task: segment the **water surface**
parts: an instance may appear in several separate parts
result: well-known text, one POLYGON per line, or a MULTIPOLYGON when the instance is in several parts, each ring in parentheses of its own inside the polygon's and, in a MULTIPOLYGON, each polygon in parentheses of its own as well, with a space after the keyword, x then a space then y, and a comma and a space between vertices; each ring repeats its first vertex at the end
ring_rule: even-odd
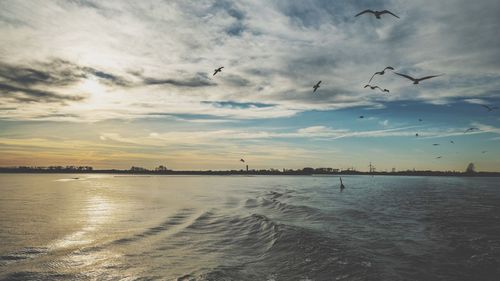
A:
POLYGON ((153 176, 0 174, 0 279, 11 280, 299 280, 499 280, 500 272, 500 183, 498 178, 392 177, 347 176, 343 178, 347 189, 340 193, 338 177, 251 176, 153 176))

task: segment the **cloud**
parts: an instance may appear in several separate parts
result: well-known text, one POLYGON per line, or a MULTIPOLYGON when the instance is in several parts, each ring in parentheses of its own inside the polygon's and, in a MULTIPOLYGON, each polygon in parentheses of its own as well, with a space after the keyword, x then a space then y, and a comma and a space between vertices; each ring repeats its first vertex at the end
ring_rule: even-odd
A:
POLYGON ((144 85, 166 85, 166 84, 179 87, 190 87, 194 88, 199 87, 215 86, 217 84, 209 79, 206 73, 198 72, 194 77, 183 80, 177 79, 162 79, 156 78, 142 77, 144 85))
POLYGON ((464 101, 471 104, 486 105, 488 104, 488 102, 484 100, 480 99, 464 99, 464 101))
MULTIPOLYGON (((4 94, 0 100, 6 100, 11 101, 13 100, 17 102, 53 103, 56 102, 63 103, 73 101, 73 102, 85 100, 85 96, 71 95, 63 95, 48 91, 40 90, 29 88, 25 88, 17 87, 12 85, 0 83, 0 93, 4 94)), ((13 109, 17 111, 17 108, 13 109)))
MULTIPOLYGON (((226 129, 197 131, 172 131, 163 133, 155 132, 144 136, 126 137, 116 133, 101 133, 100 138, 102 140, 136 145, 153 146, 177 145, 180 138, 183 144, 198 144, 200 145, 215 142, 226 142, 256 140, 302 139, 333 140, 345 138, 369 138, 392 137, 396 136, 403 137, 413 137, 415 133, 412 129, 416 126, 403 127, 379 130, 355 131, 347 129, 336 129, 323 126, 312 126, 286 132, 281 132, 261 130, 226 129)), ((438 135, 437 131, 432 134, 438 135)))
POLYGON ((59 87, 71 85, 85 79, 94 77, 112 85, 124 86, 128 84, 128 83, 125 79, 109 73, 92 68, 93 67, 80 66, 65 60, 57 59, 54 59, 43 62, 37 62, 31 63, 31 66, 17 65, 8 64, 4 63, 0 63, 0 79, 16 84, 26 86, 24 87, 39 85, 59 87))
POLYGON ((225 13, 232 18, 232 22, 224 29, 226 33, 231 36, 241 36, 246 29, 245 24, 245 19, 246 15, 244 11, 239 8, 234 2, 226 0, 216 0, 212 6, 209 9, 210 12, 215 13, 221 12, 225 13))
MULTIPOLYGON (((478 4, 463 0, 447 0, 438 2, 427 0, 330 1, 324 0, 290 1, 239 0, 195 1, 140 1, 136 3, 110 2, 103 3, 88 0, 31 3, 28 10, 23 3, 7 2, 0 13, 0 20, 21 23, 0 26, 0 34, 5 42, 1 48, 3 62, 0 68, 1 83, 22 89, 57 93, 65 96, 82 95, 78 84, 94 79, 99 84, 84 88, 91 96, 83 107, 72 108, 84 121, 98 118, 140 118, 156 114, 196 114, 200 110, 209 115, 239 118, 281 117, 314 110, 333 110, 358 107, 383 108, 386 103, 402 101, 448 105, 458 100, 489 100, 497 96, 500 85, 499 39, 493 36, 500 25, 497 0, 485 0, 478 4), (373 73, 387 65, 395 66, 397 70, 417 76, 442 73, 446 75, 415 86, 389 73, 376 78, 377 84, 392 91, 386 96, 362 88, 373 73), (377 20, 372 17, 353 17, 360 9, 390 7, 402 18, 377 20), (232 101, 236 103, 274 104, 259 115, 255 108, 230 108, 200 103, 204 101, 232 101), (223 65, 226 69, 219 75, 212 77, 213 68, 223 65), (312 96, 312 86, 319 80, 323 81, 320 89, 312 96), (143 107, 138 104, 151 104, 153 108, 143 107)), ((19 118, 33 117, 34 112, 23 110, 10 115, 19 118)), ((67 114, 68 107, 59 107, 60 114, 67 114)))
POLYGON ((98 9, 102 8, 94 1, 90 0, 68 0, 68 2, 84 7, 98 9))
POLYGON ((256 103, 246 102, 246 103, 230 101, 202 101, 201 103, 205 104, 209 104, 213 105, 217 107, 226 108, 240 108, 244 109, 251 108, 264 108, 276 106, 272 104, 256 103))
POLYGON ((389 124, 389 120, 386 119, 386 120, 379 122, 381 125, 387 127, 389 124))

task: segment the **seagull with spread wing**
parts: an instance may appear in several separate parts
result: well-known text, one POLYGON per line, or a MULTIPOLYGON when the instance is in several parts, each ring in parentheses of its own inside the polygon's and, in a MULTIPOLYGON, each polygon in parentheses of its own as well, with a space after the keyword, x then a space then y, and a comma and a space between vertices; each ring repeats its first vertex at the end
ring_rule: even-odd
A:
POLYGON ((373 86, 368 84, 363 87, 366 88, 370 87, 372 89, 370 90, 378 89, 383 92, 389 93, 391 92, 387 89, 383 89, 378 86, 374 85, 376 86, 373 86))
POLYGON ((225 67, 220 67, 216 69, 215 68, 213 75, 214 76, 218 73, 223 71, 221 70, 225 67))
POLYGON ((365 88, 369 87, 373 90, 379 88, 377 89, 382 89, 378 86, 373 86, 368 84, 363 87, 365 88))
POLYGON ((369 83, 371 82, 375 75, 384 75, 386 70, 394 70, 394 68, 390 66, 387 66, 387 67, 382 70, 383 71, 376 72, 373 74, 369 81, 369 83))
POLYGON ((317 84, 313 86, 313 90, 314 88, 313 93, 316 92, 317 89, 319 88, 322 81, 318 81, 320 82, 317 82, 317 84))
POLYGON ((241 160, 239 161, 244 163, 246 161, 243 159, 239 159, 241 160))
POLYGON ((377 19, 381 19, 381 15, 388 14, 389 14, 397 18, 399 18, 398 16, 391 12, 387 10, 380 11, 376 11, 369 9, 367 9, 355 15, 355 17, 357 17, 364 14, 370 13, 374 15, 377 19))
POLYGON ((498 109, 498 107, 491 107, 487 105, 480 105, 489 111, 490 112, 494 110, 498 109))
POLYGON ((479 131, 479 128, 474 127, 470 127, 472 128, 469 128, 463 132, 466 133, 475 131, 479 131))
POLYGON ((444 74, 436 75, 427 76, 419 78, 414 78, 408 75, 395 72, 393 72, 397 75, 401 76, 410 80, 414 82, 412 83, 415 84, 415 85, 424 80, 425 80, 441 76, 444 74))

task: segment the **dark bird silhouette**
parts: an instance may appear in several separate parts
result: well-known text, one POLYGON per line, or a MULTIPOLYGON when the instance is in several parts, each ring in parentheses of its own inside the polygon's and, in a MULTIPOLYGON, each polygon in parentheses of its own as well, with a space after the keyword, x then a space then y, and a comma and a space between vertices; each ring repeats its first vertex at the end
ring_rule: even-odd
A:
POLYGON ((455 144, 453 140, 451 140, 450 143, 455 144))
POLYGON ((340 180, 340 191, 342 192, 345 188, 344 184, 343 186, 342 178, 340 177, 339 176, 340 180))
POLYGON ((436 143, 434 144, 432 145, 434 146, 439 146, 441 144, 436 143))
POLYGON ((369 88, 367 87, 371 88, 371 90, 379 89, 380 91, 389 93, 390 91, 387 89, 383 89, 378 86, 374 85, 376 86, 373 86, 368 84, 363 87, 365 88, 369 88))
POLYGON ((378 86, 373 86, 368 84, 363 87, 365 88, 370 87, 372 91, 373 90, 378 88, 379 89, 382 89, 378 86))
POLYGON ((470 127, 472 128, 469 128, 463 132, 466 133, 475 131, 479 131, 479 128, 474 127, 470 127))
POLYGON ((443 156, 440 156, 436 157, 436 159, 441 159, 442 157, 443 156))
POLYGON ((240 162, 245 162, 245 160, 244 159, 240 159, 240 162))
POLYGON ((480 105, 489 111, 490 112, 494 110, 498 109, 498 107, 491 107, 487 105, 480 105))
POLYGON ((406 78, 414 82, 412 83, 415 84, 415 85, 424 80, 425 80, 437 77, 444 75, 443 74, 427 76, 420 78, 414 78, 408 75, 403 74, 395 72, 394 72, 395 74, 406 78))
POLYGON ((373 74, 369 81, 369 83, 371 82, 375 75, 384 75, 386 70, 388 69, 390 70, 394 70, 394 68, 390 66, 387 66, 387 67, 382 70, 383 71, 376 72, 373 74))
POLYGON ((320 82, 317 82, 317 84, 313 86, 313 90, 314 88, 313 93, 316 92, 317 89, 319 88, 322 81, 318 81, 320 82))
POLYGON ((216 69, 215 68, 213 75, 214 76, 218 73, 223 71, 221 70, 225 67, 220 67, 216 69))
POLYGON ((369 13, 373 14, 377 19, 381 19, 381 15, 385 14, 389 14, 397 18, 399 18, 398 16, 391 12, 387 10, 379 11, 375 11, 368 9, 367 9, 355 15, 355 17, 357 17, 364 14, 369 13))
POLYGON ((424 121, 423 120, 419 118, 418 121, 420 122, 424 121))
POLYGON ((360 119, 363 119, 365 117, 363 116, 359 116, 360 119))
POLYGON ((417 137, 419 137, 419 134, 417 133, 414 135, 417 137))

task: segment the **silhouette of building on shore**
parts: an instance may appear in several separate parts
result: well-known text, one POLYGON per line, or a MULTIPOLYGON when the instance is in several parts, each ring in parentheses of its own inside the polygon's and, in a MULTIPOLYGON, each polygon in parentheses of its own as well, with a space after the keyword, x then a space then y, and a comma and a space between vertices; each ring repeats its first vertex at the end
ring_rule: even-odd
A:
POLYGON ((452 171, 437 171, 425 170, 421 171, 415 170, 397 171, 393 168, 391 172, 383 171, 377 172, 372 169, 368 172, 364 172, 358 171, 353 168, 342 170, 334 168, 317 168, 307 167, 300 169, 273 169, 249 169, 247 164, 244 170, 207 170, 201 171, 197 170, 189 171, 191 170, 178 171, 169 169, 165 166, 161 165, 153 169, 134 166, 127 170, 109 169, 103 169, 97 170, 90 166, 50 166, 46 167, 30 166, 6 167, 0 167, 0 173, 98 173, 121 174, 148 174, 171 175, 382 175, 405 176, 500 176, 500 172, 477 172, 473 163, 470 163, 464 172, 452 171))

